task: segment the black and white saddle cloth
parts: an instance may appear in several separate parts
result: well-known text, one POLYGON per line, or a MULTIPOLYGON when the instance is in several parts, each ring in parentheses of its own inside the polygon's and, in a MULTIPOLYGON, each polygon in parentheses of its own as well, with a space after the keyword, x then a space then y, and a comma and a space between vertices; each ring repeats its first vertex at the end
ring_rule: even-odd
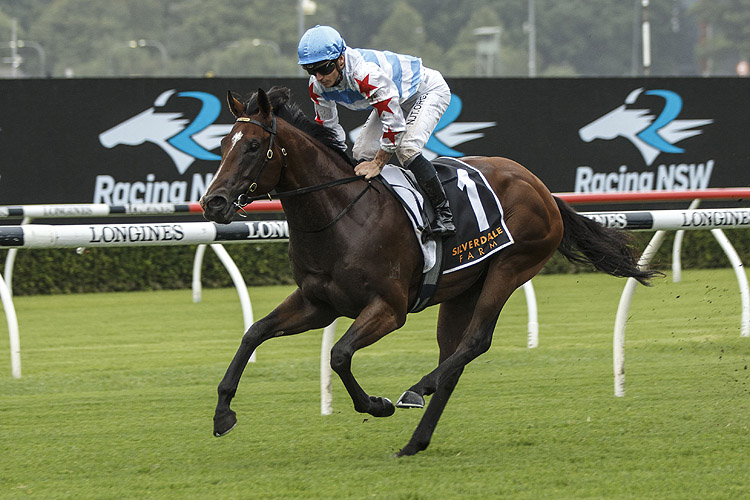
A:
POLYGON ((424 255, 423 293, 412 311, 418 310, 433 293, 440 275, 451 273, 478 263, 513 243, 513 239, 504 221, 502 205, 479 170, 456 158, 439 157, 433 161, 451 207, 457 232, 452 236, 436 242, 427 232, 432 211, 430 206, 425 207, 425 199, 411 173, 393 165, 386 165, 380 174, 394 193, 401 201, 411 221, 424 255))

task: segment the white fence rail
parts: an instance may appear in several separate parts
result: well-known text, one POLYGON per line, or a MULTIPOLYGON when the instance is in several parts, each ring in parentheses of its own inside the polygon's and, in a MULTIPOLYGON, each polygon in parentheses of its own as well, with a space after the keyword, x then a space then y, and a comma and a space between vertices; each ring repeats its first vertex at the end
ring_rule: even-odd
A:
MULTIPOLYGON (((28 217, 33 219, 44 218, 85 218, 119 216, 161 216, 194 214, 199 215, 203 213, 199 203, 186 203, 182 204, 170 203, 143 203, 141 204, 113 205, 101 204, 50 204, 28 205, 0 206, 0 218, 28 217)), ((244 210, 246 211, 261 212, 282 212, 281 202, 268 200, 257 200, 244 210)))
POLYGON ((288 225, 286 221, 247 221, 221 225, 210 222, 177 222, 146 224, 43 225, 33 224, 14 226, 0 226, 0 247, 33 248, 121 247, 126 246, 160 246, 242 242, 283 241, 289 238, 288 225))

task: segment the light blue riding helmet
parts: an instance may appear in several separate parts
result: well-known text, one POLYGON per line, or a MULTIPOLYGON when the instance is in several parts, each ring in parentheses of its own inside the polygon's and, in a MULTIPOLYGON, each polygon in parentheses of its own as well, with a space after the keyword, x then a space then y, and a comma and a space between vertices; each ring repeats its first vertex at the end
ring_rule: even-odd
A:
POLYGON ((306 65, 338 58, 346 50, 346 43, 337 30, 329 26, 324 26, 318 25, 307 30, 300 40, 298 47, 299 65, 306 65))

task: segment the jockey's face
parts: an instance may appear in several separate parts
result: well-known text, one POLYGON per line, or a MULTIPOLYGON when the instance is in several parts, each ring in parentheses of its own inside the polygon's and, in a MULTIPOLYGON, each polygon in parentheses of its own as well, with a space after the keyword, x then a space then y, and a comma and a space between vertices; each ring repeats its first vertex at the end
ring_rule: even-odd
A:
POLYGON ((332 67, 330 66, 321 68, 322 70, 315 73, 316 78, 324 87, 329 88, 334 86, 339 82, 344 64, 344 57, 342 54, 338 59, 331 61, 332 67), (331 70, 327 74, 323 74, 327 70, 331 70))

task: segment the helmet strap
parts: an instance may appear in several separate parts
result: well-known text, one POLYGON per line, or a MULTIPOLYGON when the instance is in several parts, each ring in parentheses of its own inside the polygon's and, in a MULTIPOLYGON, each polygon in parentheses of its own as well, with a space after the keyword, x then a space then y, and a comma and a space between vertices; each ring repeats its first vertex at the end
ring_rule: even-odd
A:
POLYGON ((341 82, 343 78, 343 71, 345 64, 344 62, 340 68, 338 64, 338 59, 342 58, 341 57, 340 55, 336 60, 335 65, 336 63, 336 69, 338 70, 339 74, 339 75, 334 85, 334 86, 338 86, 341 82))

